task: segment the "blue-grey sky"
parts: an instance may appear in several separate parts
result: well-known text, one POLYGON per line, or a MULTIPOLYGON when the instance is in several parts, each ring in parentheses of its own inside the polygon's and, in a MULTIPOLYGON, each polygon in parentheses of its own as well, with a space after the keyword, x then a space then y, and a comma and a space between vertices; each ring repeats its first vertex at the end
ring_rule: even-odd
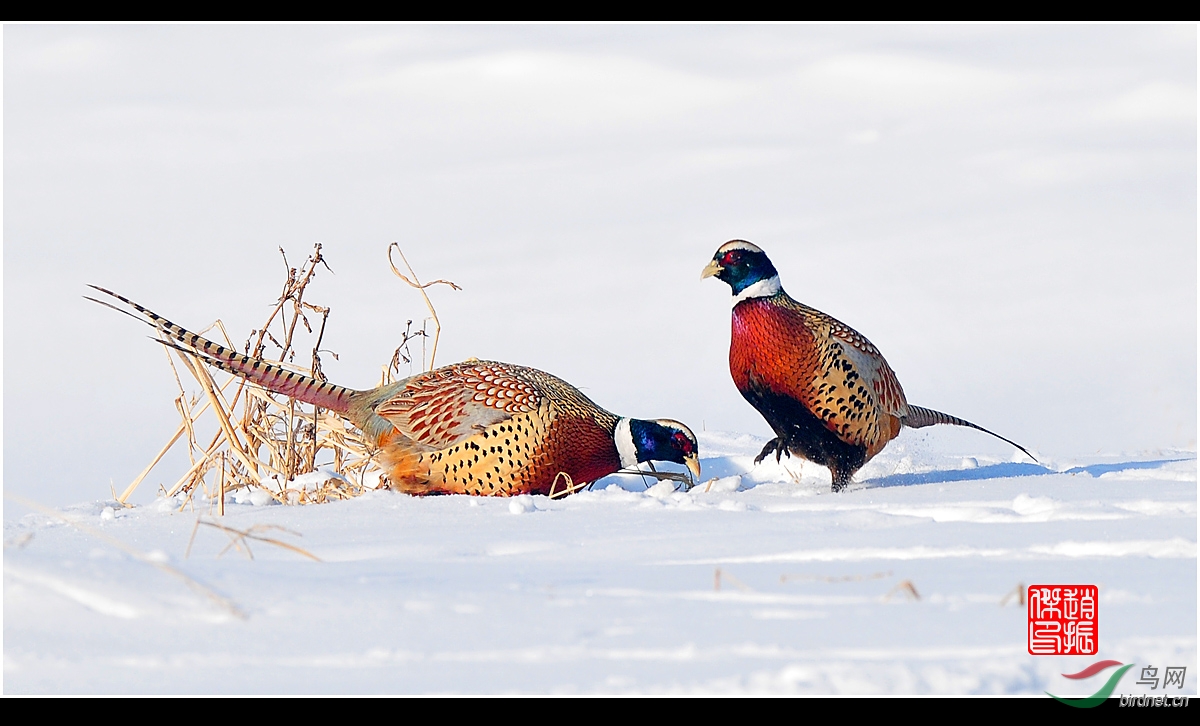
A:
MULTIPOLYGON (((877 26, 796 25, 10 26, 4 27, 4 486, 53 505, 100 498, 131 480, 175 428, 174 379, 144 327, 82 299, 87 282, 111 287, 194 329, 219 318, 241 339, 264 318, 280 286, 280 245, 297 261, 319 241, 336 274, 321 273, 310 295, 333 309, 325 341, 330 379, 356 388, 374 385, 407 320, 425 315, 420 298, 390 275, 384 252, 396 240, 422 276, 454 279, 464 290, 433 292, 445 329, 438 359, 491 358, 541 367, 576 384, 600 404, 622 415, 678 418, 700 428, 769 433, 764 421, 736 394, 727 369, 729 288, 698 275, 718 245, 732 237, 753 240, 771 255, 790 294, 854 326, 879 346, 899 376, 910 401, 966 417, 1054 458, 1196 445, 1196 30, 1193 25, 877 26)), ((979 440, 980 451, 1007 451, 979 440)))

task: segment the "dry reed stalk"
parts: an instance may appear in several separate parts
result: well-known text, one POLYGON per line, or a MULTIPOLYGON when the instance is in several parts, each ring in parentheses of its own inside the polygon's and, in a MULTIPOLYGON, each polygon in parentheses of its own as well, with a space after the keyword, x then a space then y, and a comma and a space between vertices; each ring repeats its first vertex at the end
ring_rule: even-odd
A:
POLYGON ((191 589, 200 594, 239 619, 247 619, 246 613, 233 601, 222 596, 176 568, 140 551, 103 531, 26 498, 6 492, 4 497, 49 516, 56 518, 81 531, 104 541, 126 553, 132 557, 183 581, 191 589))
POLYGON ((379 387, 391 384, 400 373, 401 362, 411 364, 413 355, 409 347, 410 342, 417 337, 422 338, 422 347, 424 351, 424 340, 429 337, 425 329, 425 325, 427 321, 422 323, 421 329, 417 331, 412 330, 412 320, 408 320, 400 344, 395 350, 389 363, 383 367, 379 387))
POLYGON ((432 285, 443 284, 450 286, 454 291, 463 289, 453 282, 442 279, 435 280, 424 284, 420 283, 415 273, 400 249, 398 243, 392 242, 388 249, 388 260, 394 274, 408 284, 418 290, 421 294, 433 319, 435 327, 435 332, 428 370, 432 370, 436 367, 435 362, 438 343, 440 337, 441 327, 436 311, 425 290, 432 285), (400 255, 412 278, 407 277, 397 269, 391 256, 393 248, 400 255))
POLYGON ((195 461, 189 469, 170 489, 166 489, 166 496, 173 497, 186 486, 195 482, 193 480, 197 472, 206 467, 210 464, 210 457, 219 455, 219 442, 217 442, 199 459, 195 461))
POLYGON ((239 549, 244 549, 249 558, 254 559, 247 540, 256 540, 277 546, 297 553, 320 563, 320 558, 299 547, 280 540, 254 533, 259 530, 278 530, 299 537, 301 534, 276 525, 268 525, 256 524, 243 531, 215 522, 207 521, 202 517, 198 517, 185 557, 190 556, 190 551, 198 526, 203 525, 217 529, 230 537, 231 542, 221 552, 218 557, 222 555, 232 547, 239 549))
MULTIPOLYGON (((278 502, 292 504, 320 503, 355 497, 375 487, 368 483, 382 481, 382 473, 375 461, 376 447, 345 419, 324 410, 269 391, 232 375, 218 385, 213 372, 201 359, 160 334, 167 348, 168 361, 181 393, 174 402, 182 420, 162 450, 117 499, 123 504, 179 440, 186 438, 190 467, 164 494, 182 497, 181 510, 191 504, 198 487, 210 500, 215 494, 217 515, 224 515, 224 498, 231 492, 260 489, 278 502), (176 355, 203 392, 198 396, 186 393, 175 360, 176 355), (211 409, 214 421, 206 425, 213 435, 207 447, 200 446, 202 419, 211 409), (216 477, 211 486, 204 481, 211 474, 216 477), (329 474, 324 478, 313 473, 319 471, 329 474), (231 396, 226 395, 236 382, 231 396)), ((280 294, 262 326, 252 331, 243 348, 245 354, 323 381, 320 353, 337 354, 320 348, 331 310, 304 299, 319 265, 329 269, 318 244, 303 265, 294 269, 281 249, 287 275, 280 294), (299 328, 316 337, 308 367, 295 363, 299 328), (270 356, 265 353, 268 345, 279 349, 270 356), (310 322, 309 315, 319 315, 321 320, 310 322)), ((424 327, 414 332, 410 320, 402 341, 383 373, 386 380, 400 374, 401 360, 411 364, 410 340, 428 337, 424 327)), ((405 259, 411 280, 392 265, 392 271, 421 292, 440 335, 440 323, 425 288, 438 283, 461 289, 447 279, 421 284, 405 259)), ((216 327, 230 349, 237 350, 220 319, 199 334, 216 327)), ((436 333, 430 363, 432 369, 437 341, 436 333)))
POLYGON ((1026 596, 1027 590, 1024 582, 1018 582, 1014 589, 1005 594, 1000 601, 1000 606, 1005 606, 1010 599, 1015 600, 1016 604, 1023 607, 1026 606, 1026 596))
POLYGON ((749 592, 753 592, 753 588, 750 587, 731 574, 719 568, 715 568, 714 577, 714 591, 720 591, 723 580, 728 582, 743 591, 749 592))
MULTIPOLYGON (((644 478, 648 476, 660 481, 665 480, 674 481, 683 485, 685 492, 690 490, 696 485, 689 472, 685 473, 670 472, 664 471, 661 472, 655 469, 652 462, 644 462, 649 466, 649 470, 645 470, 640 468, 630 469, 622 469, 616 472, 617 474, 640 475, 644 478)), ((711 480, 708 485, 711 486, 711 480)))
POLYGON ((904 595, 912 600, 919 601, 921 597, 911 580, 903 580, 885 595, 884 601, 888 601, 897 593, 904 595))
POLYGON ((558 498, 562 498, 586 488, 590 488, 591 483, 582 483, 575 485, 572 478, 568 473, 560 471, 556 475, 549 491, 548 498, 552 500, 558 498), (565 480, 564 490, 556 491, 557 485, 560 478, 565 480))
POLYGON ((230 420, 229 405, 217 391, 211 376, 206 367, 197 357, 180 354, 188 369, 201 385, 209 399, 225 437, 226 441, 234 455, 238 458, 251 476, 258 478, 257 468, 243 448, 230 420))
MULTIPOLYGON (((175 400, 177 411, 179 412, 188 437, 188 444, 187 448, 189 459, 194 465, 194 451, 197 447, 194 428, 192 424, 192 418, 187 415, 185 411, 185 403, 188 397, 178 373, 172 357, 172 349, 164 347, 164 353, 179 391, 179 395, 175 400)), ((194 408, 197 397, 193 396, 191 405, 186 406, 187 410, 194 408)))
POLYGON ((187 413, 184 400, 185 396, 182 394, 175 399, 176 410, 180 415, 183 426, 186 430, 187 436, 187 448, 190 462, 194 463, 194 451, 198 446, 196 439, 191 417, 187 413))
MULTIPOLYGON (((167 443, 147 466, 123 492, 116 500, 127 507, 127 498, 133 493, 153 468, 160 462, 162 458, 174 445, 182 434, 191 430, 192 422, 207 410, 211 403, 206 400, 201 408, 196 412, 180 413, 184 420, 167 443)), ((222 390, 228 387, 235 379, 225 382, 222 390)), ((194 445, 194 440, 190 443, 194 445)))

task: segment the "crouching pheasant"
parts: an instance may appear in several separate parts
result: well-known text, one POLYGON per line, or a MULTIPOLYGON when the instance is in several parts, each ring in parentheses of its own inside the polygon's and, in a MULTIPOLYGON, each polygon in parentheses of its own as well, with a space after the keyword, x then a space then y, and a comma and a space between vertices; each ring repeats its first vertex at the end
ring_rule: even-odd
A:
POLYGON ((180 344, 176 346, 214 366, 267 389, 332 411, 348 419, 379 447, 390 487, 409 494, 460 494, 504 496, 571 490, 643 461, 668 461, 685 465, 697 478, 700 472, 696 437, 686 425, 669 419, 643 420, 619 417, 601 408, 568 383, 541 370, 500 362, 473 360, 449 365, 371 390, 355 390, 317 380, 222 347, 107 289, 91 286, 138 312, 152 325, 180 344))
POLYGON ((793 454, 831 469, 833 492, 841 491, 851 480, 853 474, 897 436, 902 427, 919 428, 941 423, 970 427, 999 438, 1034 458, 1020 445, 963 419, 908 403, 894 372, 880 353, 864 336, 832 317, 792 299, 782 288, 775 267, 760 247, 743 240, 732 240, 719 247, 711 262, 702 270, 702 279, 714 276, 730 285, 733 294, 732 331, 729 357, 731 374, 740 393, 761 413, 776 434, 755 459, 756 464, 769 455, 793 454))

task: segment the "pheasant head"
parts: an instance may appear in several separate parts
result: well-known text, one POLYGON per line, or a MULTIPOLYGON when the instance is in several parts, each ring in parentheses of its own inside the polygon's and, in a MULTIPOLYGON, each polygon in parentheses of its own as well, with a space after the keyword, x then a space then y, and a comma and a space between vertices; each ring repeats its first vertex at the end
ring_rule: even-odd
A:
POLYGON ((626 418, 620 418, 614 433, 614 439, 623 467, 632 467, 641 462, 652 461, 667 461, 685 465, 697 480, 700 476, 697 440, 693 432, 685 425, 677 421, 666 419, 645 420, 626 418))
POLYGON ((735 297, 734 304, 748 298, 757 297, 768 297, 777 293, 782 289, 776 269, 761 248, 745 240, 732 240, 719 247, 710 263, 703 269, 701 279, 714 276, 730 285, 732 292, 735 297))

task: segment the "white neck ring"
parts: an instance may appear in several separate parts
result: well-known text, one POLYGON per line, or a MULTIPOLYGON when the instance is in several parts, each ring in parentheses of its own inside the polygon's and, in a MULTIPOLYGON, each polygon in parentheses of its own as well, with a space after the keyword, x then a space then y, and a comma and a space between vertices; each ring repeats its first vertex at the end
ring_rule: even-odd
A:
POLYGON ((758 281, 746 287, 739 293, 733 297, 733 304, 735 307, 738 303, 751 298, 768 297, 775 295, 782 289, 778 274, 771 277, 758 281))
POLYGON ((619 420, 616 426, 613 437, 620 459, 620 463, 623 468, 635 468, 638 462, 636 448, 633 441, 630 425, 630 419, 626 417, 619 420))

